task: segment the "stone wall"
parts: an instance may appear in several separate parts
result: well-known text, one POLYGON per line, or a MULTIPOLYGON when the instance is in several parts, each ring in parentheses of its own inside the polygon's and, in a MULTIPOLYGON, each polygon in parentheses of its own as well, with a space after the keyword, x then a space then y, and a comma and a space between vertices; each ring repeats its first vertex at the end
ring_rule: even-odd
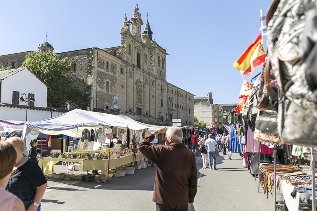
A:
POLYGON ((19 52, 21 53, 17 53, 5 55, 1 55, 0 58, 0 67, 7 67, 12 65, 12 62, 14 62, 15 67, 12 68, 19 68, 22 64, 26 58, 26 55, 30 52, 19 52))

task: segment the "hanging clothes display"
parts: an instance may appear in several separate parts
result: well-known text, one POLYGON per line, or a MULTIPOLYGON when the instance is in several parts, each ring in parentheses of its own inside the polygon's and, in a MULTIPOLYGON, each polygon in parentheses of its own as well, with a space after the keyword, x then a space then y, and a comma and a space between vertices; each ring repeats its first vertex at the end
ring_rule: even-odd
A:
POLYGON ((259 152, 260 142, 256 141, 254 138, 254 132, 249 128, 248 127, 247 134, 246 151, 247 152, 259 152))
POLYGON ((269 147, 263 144, 262 146, 261 144, 261 154, 273 154, 274 150, 273 148, 269 148, 269 147))
POLYGON ((230 135, 230 146, 229 151, 233 152, 237 152, 241 154, 242 152, 242 146, 239 142, 239 136, 236 132, 236 128, 235 125, 233 125, 231 126, 230 135))

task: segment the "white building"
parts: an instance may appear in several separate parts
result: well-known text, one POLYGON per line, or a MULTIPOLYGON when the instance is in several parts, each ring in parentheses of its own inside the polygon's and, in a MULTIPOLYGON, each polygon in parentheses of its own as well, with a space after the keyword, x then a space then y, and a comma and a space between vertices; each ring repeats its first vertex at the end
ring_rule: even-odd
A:
POLYGON ((18 68, 20 69, 15 69, 0 71, 0 119, 7 120, 30 121, 42 120, 43 119, 50 118, 63 113, 67 111, 64 110, 51 108, 47 108, 47 86, 30 71, 26 68, 18 68))

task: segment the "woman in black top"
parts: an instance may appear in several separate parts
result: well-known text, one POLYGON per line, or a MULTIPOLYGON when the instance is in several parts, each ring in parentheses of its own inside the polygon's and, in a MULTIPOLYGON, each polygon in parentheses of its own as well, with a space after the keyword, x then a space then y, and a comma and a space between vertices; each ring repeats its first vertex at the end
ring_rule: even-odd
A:
POLYGON ((14 170, 12 173, 7 185, 6 190, 10 192, 15 195, 23 201, 26 210, 31 211, 41 211, 41 201, 44 195, 47 185, 47 181, 41 169, 38 164, 32 161, 23 155, 24 149, 24 142, 21 138, 17 137, 12 137, 7 140, 7 142, 11 143, 14 147, 17 153, 17 158, 14 170))
POLYGON ((29 152, 29 156, 28 156, 30 160, 31 160, 37 163, 38 162, 37 157, 37 148, 36 150, 37 144, 38 144, 36 139, 32 140, 31 139, 30 144, 31 148, 29 152))

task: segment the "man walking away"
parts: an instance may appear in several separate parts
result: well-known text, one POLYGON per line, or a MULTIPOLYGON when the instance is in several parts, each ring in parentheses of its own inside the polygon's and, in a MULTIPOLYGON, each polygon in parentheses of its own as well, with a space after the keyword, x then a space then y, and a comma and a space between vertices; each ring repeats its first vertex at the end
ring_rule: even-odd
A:
POLYGON ((206 148, 207 148, 208 155, 209 167, 211 171, 212 169, 213 166, 215 170, 217 170, 216 165, 216 155, 217 143, 213 138, 212 140, 212 135, 210 134, 209 133, 208 138, 205 143, 206 148))
POLYGON ((197 189, 197 172, 195 156, 191 152, 182 142, 183 134, 181 129, 176 127, 171 127, 167 129, 165 128, 158 129, 152 134, 148 134, 148 136, 141 141, 138 147, 141 153, 145 155, 150 160, 155 163, 157 167, 152 200, 156 203, 156 211, 187 211, 189 206, 193 204, 197 189), (166 140, 165 146, 160 145, 156 146, 151 146, 150 142, 153 140, 155 135, 160 133, 166 133, 166 140))
POLYGON ((195 154, 196 153, 198 146, 198 137, 197 132, 194 132, 194 133, 191 137, 192 150, 195 154))

